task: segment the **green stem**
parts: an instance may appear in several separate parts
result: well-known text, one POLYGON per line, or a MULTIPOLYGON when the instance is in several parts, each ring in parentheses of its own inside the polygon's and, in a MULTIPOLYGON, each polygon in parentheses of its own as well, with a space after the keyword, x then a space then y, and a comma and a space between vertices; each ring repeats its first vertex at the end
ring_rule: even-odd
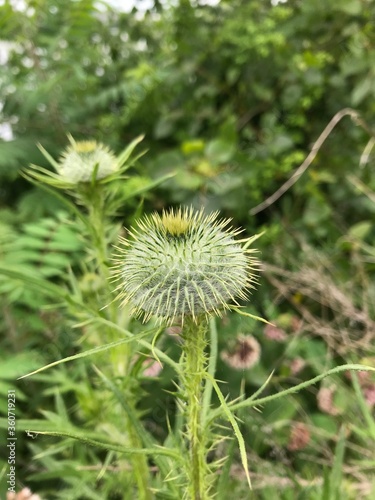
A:
POLYGON ((105 195, 103 191, 103 187, 99 185, 89 186, 87 196, 87 207, 88 211, 91 237, 92 241, 92 245, 99 274, 107 279, 109 277, 108 258, 108 244, 106 234, 106 220, 107 218, 105 208, 105 195))
MULTIPOLYGON (((107 318, 116 325, 124 322, 119 313, 118 308, 113 301, 112 289, 110 285, 109 258, 109 245, 107 228, 110 223, 106 209, 105 187, 96 184, 88 186, 87 201, 89 229, 93 254, 98 274, 103 281, 103 294, 101 299, 107 306, 105 310, 107 318)), ((123 389, 135 394, 138 392, 135 387, 130 387, 131 381, 129 376, 131 349, 129 344, 123 344, 121 348, 111 351, 110 358, 114 377, 122 377, 123 383, 123 389)), ((152 495, 149 486, 150 473, 146 456, 138 454, 132 456, 132 462, 135 482, 138 489, 137 493, 139 500, 152 500, 152 495)), ((130 446, 134 449, 142 449, 142 444, 131 422, 127 419, 126 428, 130 446)), ((118 334, 115 328, 110 327, 105 330, 105 341, 116 339, 118 334)), ((135 412, 136 401, 131 401, 130 403, 135 412)))
MULTIPOLYGON (((208 362, 208 368, 207 373, 213 377, 215 376, 216 366, 218 351, 218 338, 215 318, 212 317, 210 320, 210 340, 209 344, 210 354, 208 362)), ((205 423, 207 415, 209 411, 211 403, 212 393, 213 386, 210 378, 207 378, 205 382, 204 395, 203 394, 202 414, 203 424, 205 423)))
MULTIPOLYGON (((91 240, 91 246, 96 267, 97 272, 101 279, 102 283, 102 295, 100 299, 102 306, 106 306, 104 310, 107 318, 114 323, 126 327, 125 323, 128 318, 123 309, 120 313, 118 306, 113 302, 113 290, 110 282, 109 261, 110 256, 109 253, 110 242, 108 236, 108 228, 112 226, 106 205, 107 198, 106 191, 107 187, 97 184, 87 186, 87 190, 85 194, 85 202, 87 206, 89 227, 88 228, 91 240)), ((110 353, 110 357, 114 372, 114 376, 126 376, 128 372, 129 368, 131 349, 129 345, 124 345, 119 349, 115 350, 110 353)), ((117 337, 117 333, 113 328, 108 328, 101 334, 104 342, 113 342, 117 337)))
POLYGON ((191 320, 187 320, 184 326, 182 334, 184 342, 183 349, 185 357, 184 362, 184 372, 182 377, 187 404, 186 414, 187 426, 187 435, 189 443, 188 471, 190 500, 205 500, 209 498, 208 493, 208 480, 209 468, 206 460, 207 450, 207 445, 206 438, 203 432, 202 417, 203 387, 207 365, 205 351, 206 344, 207 324, 204 318, 197 325, 191 320))
MULTIPOLYGON (((136 454, 132 456, 132 461, 135 479, 138 488, 137 495, 138 500, 152 500, 152 496, 151 492, 149 488, 149 469, 146 455, 136 454)), ((128 435, 130 444, 133 449, 142 449, 142 444, 135 431, 133 426, 128 420, 128 435)))

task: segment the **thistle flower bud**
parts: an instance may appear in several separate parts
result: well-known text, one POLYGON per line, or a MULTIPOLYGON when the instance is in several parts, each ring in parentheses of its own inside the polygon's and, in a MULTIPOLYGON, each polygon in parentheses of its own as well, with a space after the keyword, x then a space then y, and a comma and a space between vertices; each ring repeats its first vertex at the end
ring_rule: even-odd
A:
POLYGON ((66 181, 70 183, 91 182, 94 172, 96 171, 96 178, 101 179, 110 175, 119 169, 119 164, 115 155, 106 146, 95 141, 75 141, 70 135, 69 139, 71 144, 62 154, 57 166, 58 174, 66 181))
POLYGON ((123 302, 132 304, 132 314, 147 321, 152 315, 161 323, 172 324, 178 320, 183 322, 185 317, 192 317, 195 322, 198 316, 215 314, 221 316, 223 311, 230 308, 230 303, 236 303, 237 299, 246 299, 255 279, 256 260, 251 255, 254 251, 246 248, 242 243, 249 241, 234 239, 241 231, 229 227, 230 221, 218 219, 218 212, 205 216, 202 210, 196 211, 192 208, 184 208, 146 216, 137 223, 137 227, 130 230, 131 241, 121 238, 115 265, 115 278, 119 283, 117 289, 123 302))

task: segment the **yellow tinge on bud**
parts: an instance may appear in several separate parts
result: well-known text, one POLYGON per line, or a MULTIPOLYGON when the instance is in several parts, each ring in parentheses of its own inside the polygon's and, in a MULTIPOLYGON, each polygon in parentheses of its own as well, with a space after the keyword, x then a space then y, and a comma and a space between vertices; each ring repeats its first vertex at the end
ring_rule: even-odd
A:
POLYGON ((70 145, 63 153, 57 165, 58 174, 66 181, 73 184, 81 182, 90 182, 95 174, 96 179, 102 179, 116 172, 119 168, 119 164, 116 156, 112 153, 108 147, 95 141, 76 141, 69 135, 70 145))

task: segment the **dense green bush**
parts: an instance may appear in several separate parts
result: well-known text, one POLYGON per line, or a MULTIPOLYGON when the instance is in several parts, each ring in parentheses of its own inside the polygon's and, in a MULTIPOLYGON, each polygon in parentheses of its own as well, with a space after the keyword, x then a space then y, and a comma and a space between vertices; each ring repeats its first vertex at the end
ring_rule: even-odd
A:
MULTIPOLYGON (((374 363, 375 178, 373 166, 374 116, 375 4, 373 0, 286 1, 282 2, 223 0, 212 6, 199 1, 156 2, 149 10, 118 11, 95 0, 26 0, 24 8, 10 0, 0 4, 0 36, 7 59, 0 69, 0 118, 12 127, 12 140, 0 140, 0 265, 66 290, 74 286, 91 303, 97 303, 103 286, 93 254, 87 253, 87 232, 69 203, 25 179, 21 172, 31 163, 51 168, 37 146, 38 142, 57 159, 68 142, 68 132, 77 140, 97 139, 119 153, 132 139, 144 133, 144 155, 131 165, 116 195, 123 203, 107 213, 106 242, 114 245, 121 226, 130 224, 141 213, 181 204, 221 211, 249 234, 266 230, 259 242, 264 269, 260 286, 246 312, 264 317, 278 326, 275 330, 247 318, 230 314, 219 322, 219 353, 217 378, 228 382, 222 389, 230 398, 252 395, 275 369, 267 394, 293 385, 346 362, 374 363), (301 164, 334 114, 350 106, 360 118, 343 117, 329 134, 311 165, 293 186, 267 209, 253 216, 251 210, 279 188, 301 164), (239 335, 252 334, 260 346, 261 358, 253 368, 243 371, 228 364, 228 355, 235 353, 239 335)), ((316 387, 265 406, 260 411, 238 410, 248 448, 255 498, 344 498, 369 497, 374 493, 369 442, 374 439, 370 413, 372 377, 357 379, 338 375, 316 387)), ((67 422, 92 432, 116 433, 120 418, 105 408, 113 405, 114 395, 92 369, 89 357, 19 383, 16 377, 46 364, 99 345, 104 339, 87 325, 73 329, 78 319, 62 308, 49 289, 32 291, 18 275, 0 277, 1 310, 0 409, 4 415, 7 389, 16 387, 19 398, 18 417, 27 423, 44 418, 57 427, 67 422)), ((19 468, 26 472, 20 480, 47 498, 123 498, 123 491, 134 486, 127 460, 113 452, 98 451, 70 441, 34 439, 19 434, 19 468)), ((143 376, 140 360, 133 369, 142 398, 137 399, 137 413, 155 440, 163 442, 176 415, 171 371, 166 367, 157 379, 143 376)), ((232 466, 223 466, 220 484, 222 498, 235 491, 239 499, 249 496, 236 447, 225 441, 215 457, 229 455, 232 466)), ((173 335, 164 335, 158 348, 178 359, 178 343, 173 335)), ((121 349, 115 355, 100 354, 103 365, 119 363, 121 349)), ((134 320, 131 330, 138 334, 142 327, 134 320)), ((1 461, 0 478, 4 478, 6 463, 1 461)), ((135 387, 125 388, 131 398, 135 387)))

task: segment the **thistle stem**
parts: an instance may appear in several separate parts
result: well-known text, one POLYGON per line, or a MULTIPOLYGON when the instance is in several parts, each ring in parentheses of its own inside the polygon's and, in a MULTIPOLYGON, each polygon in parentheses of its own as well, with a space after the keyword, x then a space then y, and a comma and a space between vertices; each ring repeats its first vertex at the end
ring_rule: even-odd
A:
MULTIPOLYGON (((109 268, 109 254, 110 242, 108 236, 108 228, 111 224, 108 209, 106 209, 106 198, 105 187, 100 185, 93 186, 89 185, 85 194, 85 200, 88 212, 89 233, 91 242, 92 253, 96 267, 97 272, 102 281, 102 296, 100 297, 101 303, 106 305, 105 312, 109 320, 126 328, 124 323, 125 315, 120 316, 120 313, 113 301, 113 291, 109 279, 110 275, 109 268)), ((126 376, 129 367, 130 353, 130 349, 129 345, 123 345, 121 349, 118 349, 110 353, 111 360, 114 371, 114 376, 126 376)), ((104 342, 112 341, 116 339, 118 334, 112 328, 108 328, 102 333, 104 342)))
POLYGON ((207 366, 205 351, 207 328, 207 324, 204 318, 197 325, 191 320, 186 320, 182 334, 184 342, 183 349, 185 355, 183 381, 187 403, 186 418, 187 435, 189 446, 188 469, 189 487, 188 485, 191 500, 206 500, 209 498, 208 491, 208 479, 209 469, 206 460, 207 451, 206 446, 206 439, 203 433, 202 418, 203 383, 207 366))
POLYGON ((103 190, 102 186, 95 186, 94 190, 90 185, 88 205, 89 220, 93 249, 95 253, 96 264, 101 275, 107 279, 109 275, 108 260, 108 243, 106 237, 105 223, 107 216, 105 212, 105 203, 103 190))
MULTIPOLYGON (((123 324, 125 318, 121 317, 117 307, 113 302, 112 289, 109 282, 109 243, 107 233, 107 228, 110 223, 108 215, 106 211, 105 194, 104 190, 102 186, 96 185, 95 188, 89 187, 87 208, 88 212, 89 229, 93 254, 98 274, 103 279, 103 295, 101 300, 108 304, 106 311, 109 320, 117 324, 123 324)), ((140 455, 133 455, 132 462, 134 474, 134 480, 138 490, 137 492, 139 500, 152 500, 151 490, 149 488, 150 474, 147 457, 140 455)), ((113 350, 110 355, 113 373, 113 377, 123 377, 124 387, 128 385, 127 389, 130 390, 129 385, 133 385, 132 389, 135 395, 138 392, 134 386, 138 382, 132 381, 128 382, 129 378, 127 377, 130 364, 130 357, 131 353, 129 345, 125 344, 121 349, 113 350)), ((141 448, 142 444, 139 439, 129 419, 126 423, 126 428, 129 444, 133 448, 141 448)), ((111 328, 106 328, 103 333, 107 338, 103 339, 105 342, 114 340, 119 334, 111 328)), ((134 411, 136 407, 136 400, 131 400, 129 403, 134 411)))

